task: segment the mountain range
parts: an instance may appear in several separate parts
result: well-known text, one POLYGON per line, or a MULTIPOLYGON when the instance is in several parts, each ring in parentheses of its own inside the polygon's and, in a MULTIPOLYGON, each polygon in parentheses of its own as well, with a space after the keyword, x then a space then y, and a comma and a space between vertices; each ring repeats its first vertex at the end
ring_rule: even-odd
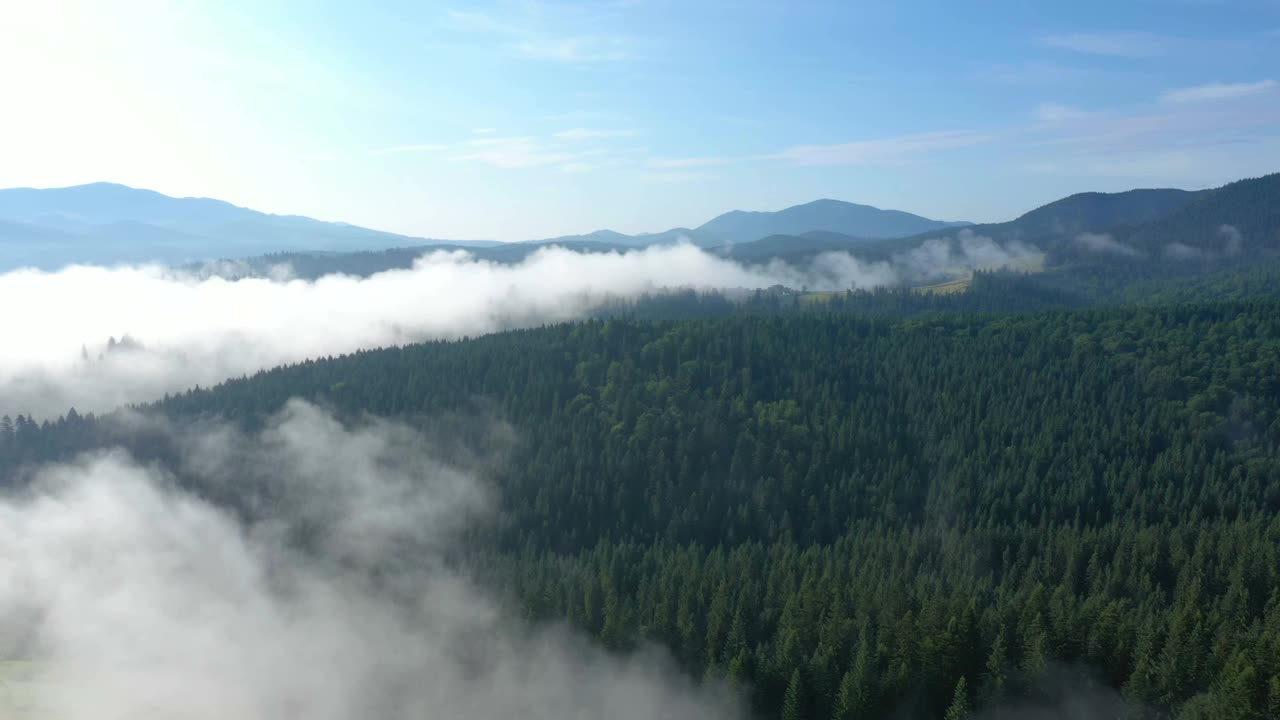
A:
POLYGON ((0 270, 29 266, 50 269, 74 262, 103 264, 129 262, 200 263, 212 259, 239 259, 239 272, 259 273, 286 262, 300 278, 339 272, 361 275, 408 266, 427 249, 464 250, 491 262, 516 262, 551 244, 582 252, 618 251, 685 241, 746 263, 779 259, 795 262, 829 250, 854 251, 865 259, 886 259, 934 239, 950 238, 963 231, 998 241, 1027 243, 1049 254, 1053 265, 1075 262, 1121 262, 1152 258, 1171 262, 1206 261, 1280 253, 1280 173, 1207 190, 1139 189, 1116 193, 1082 192, 1049 203, 1007 222, 976 224, 933 220, 908 213, 833 200, 820 200, 772 212, 731 211, 694 228, 676 228, 660 233, 628 235, 607 230, 586 234, 514 243, 419 238, 297 216, 271 215, 206 198, 172 198, 155 192, 104 183, 49 190, 20 189, 0 190, 0 270))
MULTIPOLYGON (((947 227, 911 236, 879 240, 826 230, 811 230, 792 235, 774 234, 750 242, 715 244, 704 235, 701 242, 708 252, 749 264, 777 260, 801 264, 826 251, 848 251, 865 260, 890 260, 931 241, 953 239, 963 234, 989 238, 1002 244, 1023 243, 1045 253, 1048 267, 1113 265, 1158 260, 1176 274, 1205 269, 1227 260, 1229 251, 1241 261, 1280 253, 1280 174, 1240 181, 1212 190, 1143 189, 1112 193, 1083 192, 1048 203, 1007 222, 947 227)), ((227 276, 272 275, 278 266, 287 264, 296 278, 313 278, 336 273, 364 276, 383 271, 408 268, 427 250, 466 250, 478 259, 501 263, 515 263, 544 248, 554 245, 578 252, 623 252, 639 248, 631 236, 603 231, 593 234, 478 247, 436 243, 348 253, 293 251, 238 258, 235 263, 210 266, 195 264, 190 269, 227 276)), ((689 238, 695 229, 650 235, 655 244, 689 238)))
MULTIPOLYGON (((494 241, 456 241, 415 237, 293 215, 272 215, 209 198, 175 198, 156 192, 106 182, 55 189, 20 188, 0 190, 0 269, 28 266, 49 269, 72 263, 120 263, 153 261, 172 264, 275 253, 375 252, 390 248, 415 250, 427 247, 495 248, 504 244, 494 241)), ((696 228, 674 228, 663 232, 629 235, 608 230, 525 242, 519 245, 555 244, 583 249, 610 247, 632 248, 686 241, 707 248, 749 243, 773 235, 827 232, 849 237, 855 243, 863 239, 890 239, 969 224, 933 220, 909 213, 826 199, 771 212, 732 211, 721 215, 696 228)), ((502 257, 522 258, 530 250, 513 248, 495 253, 502 257)))
POLYGON ((863 240, 903 238, 931 231, 967 226, 973 223, 934 220, 900 210, 888 210, 832 199, 821 199, 775 211, 751 211, 735 210, 722 214, 695 228, 674 228, 663 232, 628 235, 608 230, 602 230, 587 234, 528 241, 534 243, 601 242, 630 247, 640 247, 686 240, 697 246, 707 248, 749 243, 771 236, 797 236, 812 232, 827 232, 863 240))
MULTIPOLYGON (((1059 263, 1106 260, 1110 262, 1159 260, 1178 263, 1235 256, 1270 257, 1280 253, 1280 173, 1236 181, 1217 188, 1198 191, 1170 189, 1142 189, 1116 193, 1078 193, 1030 211, 1009 222, 968 226, 967 231, 1003 242, 1017 241, 1032 244, 1053 256, 1059 263)), ((935 231, 891 242, 872 244, 862 249, 868 253, 890 251, 955 233, 935 231)))
MULTIPOLYGON (((157 192, 108 183, 92 184, 53 189, 19 188, 0 190, 0 269, 28 266, 50 269, 71 263, 179 262, 251 255, 279 251, 350 251, 412 245, 429 245, 442 242, 369 229, 344 223, 326 222, 300 216, 267 214, 215 199, 170 197, 157 192)), ((496 244, 485 242, 454 242, 458 246, 479 247, 496 244)))

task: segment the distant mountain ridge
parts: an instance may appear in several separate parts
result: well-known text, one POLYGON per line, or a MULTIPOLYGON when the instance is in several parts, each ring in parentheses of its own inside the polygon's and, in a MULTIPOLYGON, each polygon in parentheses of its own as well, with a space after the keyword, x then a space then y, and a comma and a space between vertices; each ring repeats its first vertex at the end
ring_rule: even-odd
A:
MULTIPOLYGON (((342 252, 438 244, 442 241, 379 231, 344 223, 322 221, 295 215, 271 215, 210 198, 175 198, 157 192, 108 183, 48 189, 18 188, 0 190, 0 270, 26 266, 51 269, 72 263, 105 264, 147 262, 175 263, 294 250, 342 252)), ((457 241, 452 246, 481 247, 497 243, 457 241)))
POLYGON ((21 266, 52 268, 71 263, 105 264, 152 261, 185 265, 221 258, 244 258, 254 270, 272 262, 291 261, 304 277, 347 270, 361 274, 411 265, 413 258, 431 249, 468 250, 481 259, 513 263, 550 244, 584 252, 619 251, 685 241, 746 263, 777 258, 793 262, 829 250, 849 250, 868 260, 885 259, 932 239, 952 237, 962 230, 1003 242, 1020 241, 1050 253, 1054 261, 1098 261, 1101 246, 1106 259, 1153 257, 1208 260, 1227 254, 1280 251, 1280 175, 1270 175, 1209 190, 1140 189, 1114 193, 1080 192, 1026 212, 1012 221, 979 225, 933 220, 908 213, 824 199, 774 212, 731 211, 696 227, 632 235, 607 230, 520 243, 472 242, 417 238, 298 216, 270 215, 208 198, 172 198, 159 193, 105 183, 50 190, 0 190, 0 271, 21 266), (1118 245, 1087 246, 1077 239, 1082 233, 1107 233, 1118 245), (931 228, 912 235, 885 236, 920 227, 931 228), (857 225, 864 233, 831 228, 857 225))
MULTIPOLYGON (((405 249, 435 246, 475 249, 504 245, 493 241, 455 241, 408 236, 294 215, 267 214, 212 198, 175 197, 113 183, 92 184, 50 189, 18 188, 0 190, 0 271, 24 266, 51 269, 74 263, 97 264, 152 262, 180 264, 218 259, 286 253, 376 253, 393 248, 405 249)), ((698 227, 629 235, 609 230, 538 240, 520 244, 633 248, 687 241, 704 248, 722 247, 769 238, 784 244, 780 237, 827 233, 833 238, 897 238, 932 229, 959 227, 968 224, 936 221, 913 214, 834 200, 824 199, 771 212, 732 211, 716 217, 698 227)), ((497 252, 500 257, 522 257, 526 251, 497 252)), ((822 243, 809 236, 797 245, 811 247, 822 243)))
MULTIPOLYGON (((1280 178, 1280 173, 1204 191, 1136 190, 1114 193, 1080 193, 1045 204, 1008 222, 947 228, 906 238, 879 240, 820 230, 791 235, 771 235, 752 242, 713 245, 703 236, 708 252, 748 264, 776 260, 801 263, 825 251, 847 251, 869 261, 890 259, 931 240, 956 238, 961 232, 991 238, 1002 243, 1025 242, 1051 254, 1051 261, 1091 264, 1154 258, 1211 261, 1224 258, 1236 243, 1241 260, 1251 255, 1280 255, 1280 178), (1081 233, 1104 234, 1136 251, 1129 255, 1101 254, 1077 242, 1081 233)), ((289 263, 297 277, 312 278, 336 272, 360 275, 411 267, 416 258, 431 250, 466 250, 478 259, 501 263, 519 262, 550 245, 578 252, 625 252, 641 246, 617 242, 636 237, 671 241, 699 230, 678 229, 645 236, 630 236, 608 232, 474 248, 443 244, 351 253, 288 252, 244 258, 221 268, 205 267, 199 271, 235 275, 250 274, 269 275, 273 267, 289 263)))
POLYGON ((822 199, 773 212, 757 212, 736 210, 723 214, 700 226, 697 230, 720 237, 727 244, 752 241, 774 235, 800 235, 813 231, 827 231, 855 237, 887 239, 910 236, 929 231, 967 226, 973 223, 933 220, 899 210, 884 210, 870 206, 830 199, 822 199))
POLYGON ((757 241, 768 237, 785 236, 801 236, 816 232, 870 239, 891 239, 910 236, 930 231, 968 226, 973 223, 934 220, 899 210, 888 210, 832 199, 821 199, 775 211, 753 211, 735 210, 722 214, 695 228, 675 228, 661 232, 629 235, 605 229, 586 234, 526 241, 532 243, 605 242, 628 247, 641 247, 685 240, 699 247, 710 248, 757 241))
MULTIPOLYGON (((1122 232, 1126 229, 1156 223, 1175 214, 1219 190, 1188 191, 1176 189, 1136 189, 1112 193, 1090 192, 1077 193, 1035 208, 1010 221, 970 225, 960 229, 1001 242, 1022 242, 1032 244, 1044 250, 1054 251, 1072 245, 1078 235, 1085 233, 1122 232)), ((869 257, 882 257, 914 247, 930 240, 955 236, 958 228, 946 228, 897 239, 867 243, 862 249, 869 257)))

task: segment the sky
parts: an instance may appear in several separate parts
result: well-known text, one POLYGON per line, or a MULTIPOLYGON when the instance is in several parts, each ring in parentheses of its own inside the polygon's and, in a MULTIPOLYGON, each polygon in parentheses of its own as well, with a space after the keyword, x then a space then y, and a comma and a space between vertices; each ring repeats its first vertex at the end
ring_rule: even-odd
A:
POLYGON ((54 187, 107 180, 175 195, 215 197, 267 212, 294 213, 430 238, 519 240, 611 229, 631 233, 697 225, 729 209, 773 210, 825 196, 944 219, 999 222, 1071 192, 1171 186, 1198 189, 1280 169, 1280 1, 1172 0, 959 3, 917 0, 885 2, 615 0, 607 2, 164 2, 144 0, 10 0, 0 6, 0 187, 54 187))

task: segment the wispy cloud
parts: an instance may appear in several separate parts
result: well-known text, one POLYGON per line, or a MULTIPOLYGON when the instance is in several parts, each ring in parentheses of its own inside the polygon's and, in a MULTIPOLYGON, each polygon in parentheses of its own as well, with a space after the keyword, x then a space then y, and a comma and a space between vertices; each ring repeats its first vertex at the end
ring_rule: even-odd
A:
POLYGON ((554 137, 562 139, 573 140, 582 140, 627 137, 631 137, 637 134, 633 131, 629 130, 612 130, 575 128, 554 133, 554 137))
POLYGON ((520 169, 567 163, 578 159, 584 155, 545 147, 532 138, 524 137, 512 137, 510 138, 488 138, 481 140, 475 140, 462 144, 470 150, 457 155, 453 159, 480 162, 502 169, 520 169))
POLYGON ((491 15, 479 12, 448 9, 444 13, 448 25, 453 29, 458 30, 505 34, 518 34, 522 31, 516 26, 497 19, 491 15))
POLYGON ((485 13, 470 11, 446 10, 446 21, 452 29, 498 36, 514 51, 526 58, 551 62, 573 63, 615 62, 630 59, 632 55, 630 39, 623 35, 597 31, 593 28, 576 28, 586 32, 564 29, 581 23, 578 15, 571 13, 549 18, 546 6, 528 4, 522 16, 500 19, 485 13))
POLYGON ((1168 38, 1150 33, 1136 32, 1089 32, 1085 33, 1070 33, 1050 35, 1040 38, 1039 43, 1044 46, 1083 54, 1135 58, 1160 56, 1167 52, 1169 44, 1168 38))
POLYGON ((1084 119, 1092 116, 1092 113, 1072 107, 1054 103, 1042 103, 1035 108, 1035 118, 1045 123, 1059 123, 1084 119))
POLYGON ((649 167, 665 169, 683 169, 721 166, 730 163, 729 158, 711 157, 688 157, 682 158, 651 159, 646 163, 649 167))
POLYGON ((699 171, 673 170, 645 173, 640 177, 645 181, 657 183, 675 183, 708 182, 718 180, 719 176, 711 173, 699 171))
POLYGON ((631 55, 625 47, 626 43, 622 38, 606 36, 585 35, 570 37, 537 37, 517 43, 515 47, 524 56, 531 59, 568 63, 605 62, 615 62, 629 59, 631 55))
POLYGON ((1275 136, 1276 127, 1280 127, 1280 105, 1274 102, 1256 103, 1246 108, 1220 101, 1265 93, 1280 86, 1253 83, 1246 86, 1207 86, 1170 91, 1161 96, 1159 101, 1129 112, 1108 111, 1086 112, 1054 106, 1037 110, 1043 125, 1027 129, 1037 131, 1032 142, 1039 145, 1070 147, 1074 153, 1103 156, 1132 152, 1160 152, 1261 141, 1275 136))
POLYGON ((417 144, 415 145, 405 145, 388 147, 375 150, 373 154, 409 153, 420 152, 432 152, 446 150, 454 146, 447 144, 417 144))
POLYGON ((1277 81, 1268 79, 1256 82, 1246 83, 1208 84, 1171 90, 1161 94, 1161 102, 1179 104, 1227 100, 1273 92, 1278 86, 1277 81))
POLYGON ((1261 83, 1174 89, 1131 107, 1086 111, 1051 104, 1034 109, 1040 122, 1008 132, 1028 170, 1038 174, 1091 176, 1101 178, 1124 178, 1127 183, 1157 183, 1162 185, 1203 184, 1206 177, 1219 181, 1243 175, 1275 170, 1266 166, 1266 158, 1275 156, 1275 148, 1280 146, 1280 85, 1272 87, 1261 83))
POLYGON ((601 147, 585 141, 594 139, 625 136, 632 133, 621 131, 572 130, 556 133, 548 137, 522 136, 494 136, 493 128, 478 128, 471 131, 472 136, 455 142, 445 143, 404 145, 382 148, 372 151, 376 155, 399 153, 433 152, 446 153, 450 160, 477 162, 501 169, 520 169, 560 165, 565 172, 582 172, 603 167, 638 163, 632 151, 601 147))
POLYGON ((526 136, 512 136, 510 137, 487 137, 470 139, 457 144, 457 146, 481 146, 502 145, 517 142, 533 141, 533 138, 526 136))
POLYGON ((601 109, 591 109, 589 110, 576 110, 550 113, 540 116, 539 120, 550 122, 572 122, 615 120, 619 118, 619 114, 601 109))
POLYGON ((825 145, 804 145, 791 147, 773 155, 765 156, 765 159, 779 160, 802 166, 873 165, 883 165, 900 163, 930 153, 986 143, 992 139, 989 133, 962 130, 930 132, 884 139, 825 145))
POLYGON ((577 154, 578 159, 565 164, 560 168, 566 173, 581 173, 609 168, 633 167, 639 164, 635 158, 629 157, 617 157, 618 153, 598 149, 577 154))

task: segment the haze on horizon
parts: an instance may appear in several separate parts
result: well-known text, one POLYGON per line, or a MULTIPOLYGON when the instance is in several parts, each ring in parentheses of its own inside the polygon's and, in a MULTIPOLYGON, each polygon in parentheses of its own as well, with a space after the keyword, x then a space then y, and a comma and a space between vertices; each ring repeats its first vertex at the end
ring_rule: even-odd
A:
POLYGON ((0 56, 8 111, 0 117, 0 187, 52 187, 108 180, 179 196, 214 197, 268 212, 300 214, 426 237, 518 240, 611 229, 634 233, 695 225, 729 209, 772 210, 826 196, 947 219, 998 221, 1071 192, 1169 186, 1197 189, 1265 172, 1280 153, 1280 93, 1274 63, 1280 8, 1267 2, 1201 3, 1089 2, 1047 8, 1003 1, 962 9, 938 2, 740 4, 663 2, 426 4, 385 2, 374 8, 320 8, 308 3, 201 3, 179 6, 143 0, 104 5, 80 0, 9 3, 0 9, 0 56))

